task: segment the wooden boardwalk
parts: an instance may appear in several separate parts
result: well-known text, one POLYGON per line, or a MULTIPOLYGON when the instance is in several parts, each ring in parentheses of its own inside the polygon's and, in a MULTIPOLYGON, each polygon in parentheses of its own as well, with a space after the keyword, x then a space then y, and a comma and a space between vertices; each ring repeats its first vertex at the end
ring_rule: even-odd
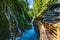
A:
MULTIPOLYGON (((48 29, 50 29, 50 26, 51 24, 49 25, 49 23, 48 24, 46 22, 44 26, 41 22, 40 23, 38 23, 38 27, 40 31, 40 40, 57 40, 57 36, 50 33, 49 30, 47 30, 46 26, 48 26, 49 28, 48 29), (56 36, 55 38, 54 36, 56 36), (47 25, 46 24, 47 24, 47 25)), ((52 24, 53 25, 53 24, 52 24)))
POLYGON ((53 35, 48 32, 46 28, 43 27, 45 26, 42 26, 41 31, 41 35, 42 35, 41 39, 44 40, 57 40, 53 35))

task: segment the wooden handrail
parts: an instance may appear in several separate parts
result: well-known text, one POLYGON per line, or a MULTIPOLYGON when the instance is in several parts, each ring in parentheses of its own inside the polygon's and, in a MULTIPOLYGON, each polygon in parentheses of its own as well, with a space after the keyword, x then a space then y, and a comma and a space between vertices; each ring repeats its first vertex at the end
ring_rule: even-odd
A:
MULTIPOLYGON (((42 25, 42 23, 47 30, 48 27, 48 31, 52 31, 50 30, 52 27, 56 27, 55 24, 50 23, 46 22, 38 22, 38 28, 40 32, 40 40, 42 40, 42 31, 44 30, 41 30, 42 25)), ((53 37, 54 35, 56 39, 57 36, 54 34, 53 37)), ((56 33, 55 30, 54 32, 56 33)), ((47 35, 48 37, 48 34, 47 35)))
POLYGON ((58 24, 57 25, 57 40, 60 40, 60 23, 58 24))

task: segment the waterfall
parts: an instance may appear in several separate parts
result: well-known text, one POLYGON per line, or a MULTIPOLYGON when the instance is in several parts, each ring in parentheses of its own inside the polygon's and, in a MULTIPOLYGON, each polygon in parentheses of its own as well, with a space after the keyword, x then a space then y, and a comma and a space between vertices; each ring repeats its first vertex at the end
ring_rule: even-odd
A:
POLYGON ((33 22, 30 23, 32 27, 33 30, 34 28, 33 22))

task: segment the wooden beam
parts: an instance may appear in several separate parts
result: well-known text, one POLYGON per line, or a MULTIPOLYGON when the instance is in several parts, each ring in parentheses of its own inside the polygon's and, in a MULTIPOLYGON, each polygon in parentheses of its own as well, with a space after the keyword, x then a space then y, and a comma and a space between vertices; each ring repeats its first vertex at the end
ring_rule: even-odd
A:
POLYGON ((58 24, 57 29, 57 40, 60 40, 60 24, 58 24))

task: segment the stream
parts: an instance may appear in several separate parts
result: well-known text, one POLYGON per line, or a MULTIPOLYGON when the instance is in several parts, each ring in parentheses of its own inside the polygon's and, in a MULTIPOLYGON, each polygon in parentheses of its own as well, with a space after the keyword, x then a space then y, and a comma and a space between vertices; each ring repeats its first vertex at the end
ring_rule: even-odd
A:
POLYGON ((31 29, 26 29, 24 33, 23 33, 21 37, 18 37, 14 40, 39 40, 39 36, 37 32, 34 30, 34 26, 33 23, 31 23, 32 27, 31 29))
MULTIPOLYGON (((7 7, 7 12, 5 10, 3 10, 3 14, 8 21, 9 24, 9 31, 10 31, 10 35, 9 36, 10 37, 9 40, 39 40, 39 34, 34 30, 34 26, 33 23, 31 22, 31 26, 33 27, 31 29, 26 29, 25 32, 23 32, 22 36, 18 37, 17 38, 14 36, 17 33, 16 31, 18 31, 20 34, 21 30, 18 28, 18 21, 15 15, 13 14, 12 9, 9 6, 7 7), (11 34, 12 36, 10 36, 11 34), (16 29, 17 28, 17 29, 16 29), (16 30, 15 29, 16 29, 16 30)), ((24 15, 24 14, 23 14, 24 15)))

